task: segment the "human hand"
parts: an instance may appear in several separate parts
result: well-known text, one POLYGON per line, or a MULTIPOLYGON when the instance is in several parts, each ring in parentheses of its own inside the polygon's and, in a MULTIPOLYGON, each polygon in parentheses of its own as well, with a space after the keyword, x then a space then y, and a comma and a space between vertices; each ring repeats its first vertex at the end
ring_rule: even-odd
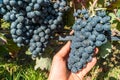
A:
MULTIPOLYGON (((96 57, 93 57, 91 62, 87 63, 86 67, 82 69, 83 70, 76 72, 78 73, 73 73, 67 69, 67 62, 68 56, 70 52, 70 47, 71 43, 69 40, 64 47, 55 55, 53 59, 51 68, 48 80, 82 80, 84 77, 92 68, 96 63, 97 61, 96 57)), ((95 54, 98 53, 98 48, 95 49, 95 54)))

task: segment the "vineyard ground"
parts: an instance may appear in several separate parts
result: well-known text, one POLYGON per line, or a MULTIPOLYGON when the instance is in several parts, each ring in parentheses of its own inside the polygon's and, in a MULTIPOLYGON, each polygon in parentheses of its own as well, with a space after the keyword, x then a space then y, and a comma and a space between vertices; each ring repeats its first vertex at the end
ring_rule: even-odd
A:
MULTIPOLYGON (((34 68, 35 63, 31 58, 31 56, 25 55, 24 55, 17 57, 19 58, 13 59, 6 53, 4 55, 0 56, 0 79, 3 80, 47 80, 48 72, 39 70, 39 69, 35 71, 34 68)), ((98 61, 96 65, 85 78, 85 80, 120 80, 120 62, 119 64, 120 58, 119 60, 120 53, 119 55, 120 51, 119 51, 120 49, 119 44, 120 44, 119 42, 115 42, 113 43, 114 47, 112 53, 112 54, 107 57, 109 59, 105 60, 102 58, 98 58, 98 61)))

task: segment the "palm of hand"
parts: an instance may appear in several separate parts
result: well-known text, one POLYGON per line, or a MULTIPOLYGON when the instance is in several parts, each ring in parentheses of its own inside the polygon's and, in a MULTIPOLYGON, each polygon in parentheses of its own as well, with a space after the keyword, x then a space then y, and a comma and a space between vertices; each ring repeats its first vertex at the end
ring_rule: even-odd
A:
MULTIPOLYGON (((72 43, 68 42, 54 57, 53 60, 50 73, 48 80, 82 80, 83 78, 91 69, 96 63, 97 59, 94 57, 91 62, 88 63, 85 68, 80 71, 76 73, 72 73, 72 72, 68 70, 66 64, 67 66, 67 62, 68 54, 70 50, 70 44, 72 43)), ((99 52, 98 51, 98 49, 96 49, 95 53, 99 52)))

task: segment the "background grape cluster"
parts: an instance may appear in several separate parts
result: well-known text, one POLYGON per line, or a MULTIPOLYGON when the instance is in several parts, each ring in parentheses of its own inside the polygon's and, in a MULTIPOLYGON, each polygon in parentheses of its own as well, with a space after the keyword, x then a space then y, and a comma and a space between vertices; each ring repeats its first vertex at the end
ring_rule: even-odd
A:
POLYGON ((54 2, 50 0, 17 0, 3 0, 3 1, 0 5, 0 14, 4 15, 3 16, 3 19, 11 23, 10 30, 10 32, 12 36, 14 42, 20 47, 25 45, 29 45, 30 46, 29 49, 32 53, 33 57, 35 57, 39 54, 40 56, 44 51, 47 46, 48 42, 52 35, 55 31, 55 30, 59 29, 63 27, 63 21, 62 17, 65 11, 67 11, 69 7, 68 8, 67 4, 65 0, 58 0, 54 2))
POLYGON ((96 47, 98 47, 107 42, 108 38, 110 39, 110 32, 111 34, 110 27, 110 16, 107 16, 107 15, 106 11, 96 11, 96 15, 95 16, 91 16, 88 10, 86 9, 81 9, 83 10, 78 9, 74 14, 74 15, 76 18, 77 19, 74 24, 72 28, 73 28, 74 32, 74 34, 72 40, 71 49, 68 60, 68 69, 75 73, 76 72, 80 70, 86 66, 86 62, 87 63, 91 61, 94 54, 95 48, 96 47))
POLYGON ((113 3, 117 1, 118 0, 106 0, 106 6, 109 6, 113 3))

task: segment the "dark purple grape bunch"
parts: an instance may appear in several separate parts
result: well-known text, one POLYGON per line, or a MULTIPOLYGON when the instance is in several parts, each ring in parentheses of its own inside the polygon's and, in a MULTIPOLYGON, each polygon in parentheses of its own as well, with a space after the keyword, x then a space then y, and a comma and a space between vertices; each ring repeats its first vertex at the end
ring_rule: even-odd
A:
POLYGON ((10 32, 12 36, 14 42, 17 43, 18 48, 19 47, 27 45, 30 43, 30 39, 32 38, 34 29, 35 29, 33 25, 25 25, 25 22, 20 22, 16 20, 13 22, 11 22, 11 25, 10 32))
POLYGON ((30 40, 32 37, 34 29, 35 28, 34 25, 31 25, 32 22, 28 19, 26 15, 27 15, 27 11, 26 13, 25 9, 28 3, 24 1, 18 0, 19 1, 13 0, 3 0, 1 4, 0 2, 0 13, 3 17, 4 20, 9 22, 11 23, 10 28, 10 32, 14 42, 18 44, 16 45, 20 47, 23 46, 28 45, 30 41, 30 40))
POLYGON ((108 38, 107 36, 110 35, 110 22, 109 22, 111 18, 110 17, 109 15, 108 17, 106 11, 96 11, 96 15, 95 16, 91 16, 88 10, 86 9, 81 9, 83 10, 78 9, 74 14, 74 15, 77 19, 74 24, 72 28, 74 31, 73 37, 72 40, 71 49, 68 60, 68 64, 67 65, 69 70, 70 70, 75 73, 80 70, 84 68, 85 66, 86 68, 86 64, 91 61, 94 53, 94 49, 97 47, 99 47, 107 42, 108 38))
POLYGON ((17 0, 3 0, 2 5, 0 2, 0 14, 4 15, 3 16, 3 19, 11 23, 10 32, 12 36, 13 40, 19 47, 27 45, 29 45, 29 50, 31 51, 34 58, 38 56, 38 55, 42 55, 42 54, 47 46, 47 45, 51 38, 57 30, 58 30, 64 27, 63 22, 63 18, 62 18, 65 11, 67 11, 69 7, 67 5, 66 0, 58 0, 54 2, 53 2, 50 0, 17 0))
POLYGON ((50 1, 49 6, 47 2, 45 7, 45 3, 43 6, 45 8, 41 10, 42 15, 39 15, 42 17, 41 22, 38 28, 34 30, 34 34, 30 41, 30 45, 29 49, 32 53, 32 57, 35 58, 39 55, 43 55, 41 54, 44 53, 45 49, 47 46, 51 38, 52 38, 55 31, 60 29, 63 28, 63 21, 62 23, 63 18, 62 18, 64 13, 67 9, 66 8, 68 7, 66 1, 64 0, 59 0, 54 3, 51 3, 50 1))
POLYGON ((68 11, 69 7, 70 6, 66 6, 67 4, 66 0, 57 0, 54 5, 54 7, 55 9, 60 11, 61 12, 68 11))

